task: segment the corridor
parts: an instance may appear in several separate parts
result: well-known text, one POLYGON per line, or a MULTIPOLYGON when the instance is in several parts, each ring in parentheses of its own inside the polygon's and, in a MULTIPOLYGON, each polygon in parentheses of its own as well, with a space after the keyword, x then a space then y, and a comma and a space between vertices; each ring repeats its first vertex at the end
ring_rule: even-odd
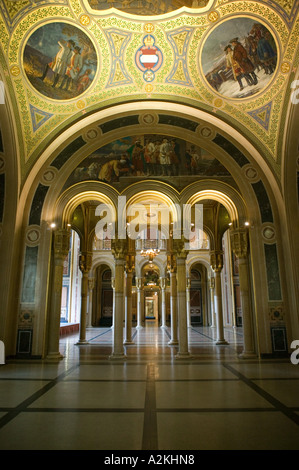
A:
POLYGON ((77 346, 78 334, 60 338, 60 349, 65 358, 59 364, 11 360, 0 367, 0 450, 101 450, 105 451, 166 450, 259 450, 299 449, 299 367, 292 364, 288 359, 274 360, 240 360, 238 354, 242 349, 242 336, 238 329, 233 330, 225 329, 225 336, 229 344, 220 346, 214 345, 215 331, 210 328, 189 328, 190 358, 182 360, 175 359, 177 348, 169 345, 170 331, 149 324, 141 330, 133 329, 133 345, 125 347, 126 361, 110 360, 112 333, 111 328, 87 329, 88 345, 77 346))

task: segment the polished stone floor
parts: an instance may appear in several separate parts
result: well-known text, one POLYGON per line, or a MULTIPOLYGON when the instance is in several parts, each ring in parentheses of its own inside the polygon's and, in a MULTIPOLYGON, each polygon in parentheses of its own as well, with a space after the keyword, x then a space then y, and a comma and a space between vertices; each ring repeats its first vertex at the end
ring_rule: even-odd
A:
POLYGON ((141 330, 132 329, 133 345, 125 347, 126 359, 121 362, 109 359, 112 346, 112 332, 111 328, 87 329, 88 345, 77 346, 78 334, 61 337, 60 348, 64 358, 59 364, 49 364, 36 361, 9 361, 0 367, 0 450, 127 450, 177 450, 299 450, 299 365, 293 365, 288 359, 274 360, 243 360, 238 355, 242 349, 242 332, 238 329, 224 331, 229 345, 215 346, 216 330, 209 328, 189 328, 190 358, 182 360, 176 358, 177 348, 169 345, 170 329, 157 328, 155 324, 149 324, 141 330))

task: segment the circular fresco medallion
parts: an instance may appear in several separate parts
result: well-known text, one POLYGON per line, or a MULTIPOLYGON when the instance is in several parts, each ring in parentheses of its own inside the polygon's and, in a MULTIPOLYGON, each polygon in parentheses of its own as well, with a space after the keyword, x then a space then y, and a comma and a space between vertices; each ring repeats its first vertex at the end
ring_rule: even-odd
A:
POLYGON ((53 22, 40 27, 30 36, 25 46, 23 56, 23 67, 28 79, 33 87, 40 93, 49 98, 57 100, 66 100, 75 98, 85 92, 90 86, 94 79, 97 69, 98 63, 96 51, 92 42, 89 38, 82 30, 71 24, 62 22, 53 22))
POLYGON ((276 43, 272 34, 264 24, 258 22, 257 20, 246 17, 238 17, 226 21, 216 26, 206 39, 203 46, 200 59, 202 71, 207 82, 213 89, 221 95, 230 98, 237 99, 248 98, 264 90, 272 79, 277 66, 277 48, 276 43))

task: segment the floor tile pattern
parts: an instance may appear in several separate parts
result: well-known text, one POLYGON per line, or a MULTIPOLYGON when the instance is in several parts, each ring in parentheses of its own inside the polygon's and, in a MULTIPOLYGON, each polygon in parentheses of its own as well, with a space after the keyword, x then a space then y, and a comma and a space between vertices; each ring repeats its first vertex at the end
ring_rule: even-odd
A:
POLYGON ((125 360, 110 360, 114 330, 110 328, 87 328, 87 338, 90 344, 78 346, 76 334, 61 338, 60 347, 64 359, 57 364, 39 361, 11 360, 0 367, 0 450, 132 450, 299 450, 299 366, 293 365, 288 359, 246 360, 240 358, 239 354, 242 350, 242 332, 238 329, 225 329, 225 336, 229 345, 215 345, 216 331, 211 328, 188 328, 190 357, 182 360, 176 358, 177 348, 169 345, 170 328, 163 329, 151 324, 140 330, 133 328, 132 337, 134 344, 125 347, 125 360))

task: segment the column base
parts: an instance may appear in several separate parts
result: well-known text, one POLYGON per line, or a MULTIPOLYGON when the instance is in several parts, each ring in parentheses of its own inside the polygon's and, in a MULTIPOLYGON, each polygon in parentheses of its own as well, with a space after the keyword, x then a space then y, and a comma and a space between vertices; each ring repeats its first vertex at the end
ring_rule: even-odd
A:
POLYGON ((131 345, 135 344, 134 341, 125 340, 123 344, 126 345, 131 345))
POLYGON ((136 327, 137 331, 139 329, 143 329, 143 326, 141 325, 137 326, 136 327))
POLYGON ((160 328, 163 329, 167 329, 167 325, 161 325, 160 328))
POLYGON ((126 355, 123 353, 113 353, 109 356, 109 360, 121 360, 123 361, 127 359, 126 355))
POLYGON ((173 344, 174 346, 179 344, 180 343, 176 340, 170 340, 168 343, 168 345, 172 346, 173 344))
POLYGON ((227 345, 229 344, 225 339, 223 340, 218 340, 214 343, 217 345, 227 345))
POLYGON ((192 359, 194 357, 188 352, 186 353, 178 353, 175 357, 175 359, 180 360, 192 359))
POLYGON ((45 361, 48 362, 58 362, 60 361, 65 357, 59 353, 50 353, 46 356, 45 361))
POLYGON ((240 354, 239 355, 238 357, 242 359, 255 359, 257 358, 257 354, 254 352, 247 352, 245 351, 240 354))
POLYGON ((86 345, 89 344, 89 341, 85 340, 80 340, 76 343, 74 344, 76 345, 80 345, 78 346, 82 345, 86 345))

